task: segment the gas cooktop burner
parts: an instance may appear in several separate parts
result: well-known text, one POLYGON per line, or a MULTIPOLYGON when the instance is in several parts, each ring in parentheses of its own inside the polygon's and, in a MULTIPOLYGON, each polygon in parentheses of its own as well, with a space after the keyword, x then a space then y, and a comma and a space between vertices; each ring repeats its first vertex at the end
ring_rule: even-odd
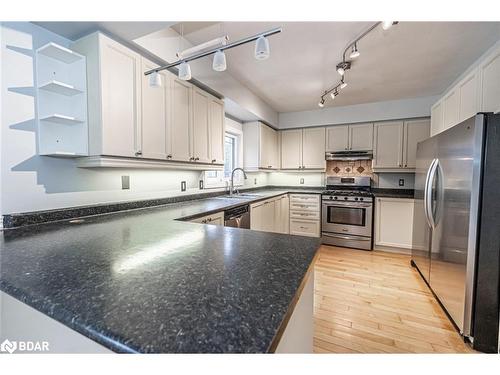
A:
POLYGON ((371 197, 372 193, 368 191, 362 190, 327 190, 322 193, 324 195, 349 196, 371 197))

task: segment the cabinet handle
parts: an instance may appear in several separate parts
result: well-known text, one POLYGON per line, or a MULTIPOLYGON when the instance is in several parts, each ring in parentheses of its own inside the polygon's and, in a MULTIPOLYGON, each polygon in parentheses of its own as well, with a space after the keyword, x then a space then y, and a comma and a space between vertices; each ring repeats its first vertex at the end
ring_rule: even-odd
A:
POLYGON ((348 147, 345 147, 345 150, 348 150, 348 147))
POLYGON ((407 165, 407 164, 405 164, 404 166, 406 169, 407 165))
POLYGON ((305 169, 305 166, 302 166, 302 169, 305 169))
POLYGON ((188 160, 190 161, 194 161, 195 159, 196 158, 192 157, 188 160))
POLYGON ((212 221, 212 218, 209 218, 207 219, 209 223, 210 222, 212 221))
POLYGON ((402 164, 399 164, 399 167, 402 167, 402 164))
POLYGON ((199 157, 197 157, 193 160, 198 161, 199 159, 199 157))
POLYGON ((167 154, 167 159, 172 159, 172 155, 170 153, 168 156, 167 154))
POLYGON ((135 156, 141 156, 142 155, 142 151, 138 150, 140 151, 135 152, 135 156))
POLYGON ((216 159, 212 159, 212 161, 210 162, 215 163, 216 161, 216 159))
POLYGON ((271 164, 270 166, 269 164, 268 168, 272 168, 271 164))
POLYGON ((205 219, 201 221, 203 222, 201 223, 206 224, 207 222, 207 220, 205 219))

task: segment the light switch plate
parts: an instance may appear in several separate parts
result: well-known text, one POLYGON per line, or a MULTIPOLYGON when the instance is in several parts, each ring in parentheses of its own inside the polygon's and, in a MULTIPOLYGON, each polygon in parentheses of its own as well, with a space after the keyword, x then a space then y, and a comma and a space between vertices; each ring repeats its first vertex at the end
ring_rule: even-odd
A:
POLYGON ((304 184, 304 178, 300 178, 300 184, 304 184))
POLYGON ((204 187, 204 182, 205 181, 201 180, 199 182, 199 188, 201 191, 204 187))
POLYGON ((254 185, 257 185, 257 178, 254 178, 254 185))
POLYGON ((130 189, 130 176, 121 176, 121 182, 122 190, 126 190, 130 189))
POLYGON ((400 178, 399 181, 399 186, 404 186, 405 183, 403 178, 400 178))
POLYGON ((186 191, 186 181, 181 181, 181 190, 182 192, 186 191))

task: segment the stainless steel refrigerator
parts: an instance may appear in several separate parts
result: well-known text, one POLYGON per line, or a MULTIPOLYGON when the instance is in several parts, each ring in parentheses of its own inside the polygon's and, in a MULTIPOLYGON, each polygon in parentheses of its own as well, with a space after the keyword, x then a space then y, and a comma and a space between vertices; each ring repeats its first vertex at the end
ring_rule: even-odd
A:
POLYGON ((479 350, 498 352, 498 285, 500 238, 491 236, 500 232, 499 178, 500 172, 500 115, 480 114, 418 144, 415 181, 415 199, 413 232, 412 263, 418 270, 461 334, 472 342, 479 350), (491 316, 496 309, 496 316, 491 316), (496 337, 491 334, 496 330, 496 337))

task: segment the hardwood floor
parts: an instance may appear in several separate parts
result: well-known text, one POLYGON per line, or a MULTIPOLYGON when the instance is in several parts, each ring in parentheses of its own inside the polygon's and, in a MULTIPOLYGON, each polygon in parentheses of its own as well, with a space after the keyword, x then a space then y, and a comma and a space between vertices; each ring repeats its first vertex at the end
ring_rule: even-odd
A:
POLYGON ((314 314, 315 326, 314 349, 316 353, 464 353, 473 352, 468 345, 463 342, 417 272, 410 265, 410 257, 406 255, 375 251, 370 252, 322 245, 315 267, 315 291, 314 314))

